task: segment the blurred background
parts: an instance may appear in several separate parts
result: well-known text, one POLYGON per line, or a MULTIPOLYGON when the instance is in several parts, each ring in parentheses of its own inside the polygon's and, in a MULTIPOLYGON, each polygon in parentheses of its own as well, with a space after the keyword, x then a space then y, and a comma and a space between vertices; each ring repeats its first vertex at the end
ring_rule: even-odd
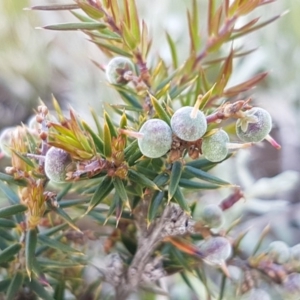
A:
MULTIPOLYGON (((236 69, 229 86, 262 71, 270 71, 269 76, 252 92, 253 104, 266 108, 272 115, 274 122, 272 135, 283 146, 280 151, 274 149, 266 141, 250 149, 239 151, 233 158, 217 167, 213 172, 219 176, 241 186, 245 193, 245 200, 235 205, 230 212, 229 221, 243 215, 243 220, 236 230, 241 231, 253 226, 244 241, 246 249, 251 250, 258 235, 268 223, 271 227, 270 234, 266 241, 275 240, 283 240, 291 246, 300 242, 300 87, 300 28, 299 23, 300 1, 290 0, 281 0, 260 8, 255 13, 264 20, 288 10, 290 11, 280 19, 257 32, 235 42, 234 46, 242 45, 247 49, 259 48, 255 52, 246 57, 235 62, 236 69)), ((75 21, 74 17, 68 12, 48 12, 24 10, 24 8, 39 4, 59 3, 54 1, 40 0, 35 1, 20 0, 16 1, 0 1, 0 129, 28 121, 33 114, 33 110, 41 99, 51 108, 52 93, 64 108, 71 106, 83 117, 89 120, 89 106, 94 108, 101 116, 104 103, 119 102, 117 94, 110 89, 101 70, 92 63, 92 59, 104 65, 109 61, 81 32, 64 32, 48 31, 35 28, 49 24, 75 21)), ((137 1, 141 17, 148 22, 151 34, 154 38, 152 51, 148 63, 159 53, 166 61, 171 60, 166 41, 162 31, 168 31, 179 45, 181 62, 185 59, 188 51, 186 16, 184 12, 191 3, 185 0, 171 1, 152 0, 150 4, 144 1, 137 1)), ((206 202, 219 201, 227 196, 230 191, 209 192, 202 197, 201 201, 206 202)), ((183 291, 173 286, 174 299, 181 299, 183 291)), ((10 162, 5 158, 0 160, 0 170, 10 162)), ((203 5, 205 10, 206 0, 199 0, 203 5)), ((200 21, 205 25, 205 18, 200 21)))

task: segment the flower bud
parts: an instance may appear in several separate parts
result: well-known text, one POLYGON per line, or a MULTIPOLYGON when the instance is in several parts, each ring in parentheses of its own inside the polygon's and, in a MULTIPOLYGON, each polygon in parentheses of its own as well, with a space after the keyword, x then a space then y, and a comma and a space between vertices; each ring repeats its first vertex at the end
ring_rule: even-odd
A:
POLYGON ((66 171, 67 167, 71 164, 72 161, 70 156, 69 153, 59 148, 53 147, 51 148, 50 148, 46 154, 45 159, 45 167, 44 165, 46 177, 47 176, 51 181, 58 183, 65 182, 66 175, 66 171))
POLYGON ((195 141, 199 139, 203 136, 206 131, 207 127, 207 122, 204 114, 199 110, 193 107, 187 106, 179 109, 174 113, 171 119, 171 126, 173 133, 181 139, 185 141, 195 141))

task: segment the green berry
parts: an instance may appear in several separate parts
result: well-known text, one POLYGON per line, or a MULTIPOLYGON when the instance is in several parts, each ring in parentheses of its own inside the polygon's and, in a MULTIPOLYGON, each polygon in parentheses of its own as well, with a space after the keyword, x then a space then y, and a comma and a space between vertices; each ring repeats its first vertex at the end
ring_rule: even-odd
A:
POLYGON ((143 137, 138 138, 138 144, 141 152, 146 156, 150 158, 157 158, 162 156, 166 154, 170 150, 172 142, 172 132, 170 127, 165 121, 158 119, 151 119, 146 121, 140 129, 139 133, 141 133, 143 137))
POLYGON ((298 244, 290 248, 290 259, 293 261, 298 263, 299 265, 300 263, 300 244, 298 244))
POLYGON ((227 143, 229 142, 229 138, 227 133, 223 130, 219 130, 214 134, 210 136, 203 138, 202 145, 202 152, 206 159, 213 162, 218 162, 222 160, 227 156, 228 152, 227 143))
POLYGON ((283 264, 287 262, 289 260, 290 256, 290 250, 287 244, 281 241, 275 241, 271 243, 270 244, 267 250, 268 256, 275 262, 279 264, 283 264))
POLYGON ((253 289, 242 295, 241 300, 271 300, 271 299, 268 293, 261 289, 253 289))
POLYGON ((72 161, 70 156, 69 153, 61 149, 55 147, 51 147, 46 154, 45 159, 45 164, 44 168, 46 176, 52 181, 58 183, 65 182, 66 174, 67 167, 71 164, 72 161))
POLYGON ((110 61, 106 67, 106 71, 105 69, 107 79, 109 83, 119 85, 124 85, 128 83, 129 81, 123 76, 127 73, 134 73, 135 68, 133 62, 129 59, 125 57, 115 57, 110 61))
POLYGON ((203 257, 203 258, 207 263, 215 265, 219 265, 221 264, 230 257, 232 252, 232 248, 230 242, 224 237, 212 237, 208 239, 199 244, 199 251, 203 257))
POLYGON ((171 119, 171 126, 173 133, 181 139, 185 141, 195 141, 199 139, 203 136, 207 129, 207 123, 205 115, 199 110, 196 112, 195 116, 191 116, 194 111, 194 107, 185 106, 179 109, 174 113, 171 119))
POLYGON ((224 217, 222 209, 217 205, 215 204, 211 204, 204 207, 201 213, 202 220, 211 228, 216 228, 221 226, 224 220, 224 217))
POLYGON ((247 142, 259 142, 266 138, 266 137, 270 132, 272 128, 272 120, 270 114, 265 110, 261 108, 255 107, 245 112, 245 117, 238 120, 236 124, 236 134, 242 141, 247 142))

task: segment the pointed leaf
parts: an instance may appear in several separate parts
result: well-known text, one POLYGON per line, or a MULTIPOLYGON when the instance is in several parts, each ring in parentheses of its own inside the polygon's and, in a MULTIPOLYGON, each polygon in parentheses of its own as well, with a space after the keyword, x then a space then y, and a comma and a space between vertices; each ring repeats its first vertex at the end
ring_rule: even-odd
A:
POLYGON ((23 282, 23 275, 20 271, 16 272, 10 283, 9 287, 8 287, 6 295, 6 299, 9 300, 15 299, 15 295, 17 294, 21 287, 23 282))
POLYGON ((111 133, 109 127, 109 126, 106 122, 104 125, 104 151, 103 151, 106 158, 110 158, 112 154, 112 148, 111 146, 112 142, 111 137, 111 133))
POLYGON ((220 185, 229 185, 231 184, 227 182, 222 180, 217 177, 206 172, 200 169, 192 167, 193 166, 185 166, 184 169, 184 173, 186 173, 190 174, 195 177, 199 179, 220 185))
POLYGON ((27 206, 22 204, 17 204, 9 206, 0 209, 0 218, 10 217, 10 216, 25 212, 27 210, 27 206))
POLYGON ((159 187, 162 187, 168 182, 170 177, 168 173, 162 173, 158 175, 154 178, 153 182, 159 187))
POLYGON ((106 28, 106 26, 104 23, 88 22, 84 22, 80 23, 63 23, 59 24, 47 25, 42 27, 43 29, 52 30, 66 31, 73 30, 93 30, 106 28))
POLYGON ((51 248, 53 248, 59 250, 63 252, 78 253, 78 254, 81 253, 80 251, 73 248, 68 245, 63 243, 59 241, 48 237, 43 234, 39 234, 38 237, 39 242, 43 245, 45 245, 51 248))
POLYGON ((114 177, 113 180, 113 184, 116 191, 120 198, 123 202, 128 202, 128 198, 126 190, 124 185, 123 180, 118 177, 114 177))
POLYGON ((29 278, 31 279, 33 264, 33 262, 35 258, 35 251, 37 243, 37 232, 36 228, 32 229, 31 229, 26 232, 25 252, 26 264, 26 270, 29 278))
POLYGON ((106 122, 106 123, 108 126, 110 131, 111 137, 117 137, 118 135, 118 134, 114 125, 108 113, 105 110, 104 114, 104 118, 106 122))
POLYGON ((181 178, 181 176, 183 169, 183 165, 181 161, 175 161, 172 166, 172 170, 171 171, 169 187, 168 192, 168 202, 172 198, 176 191, 178 187, 179 182, 181 178))
POLYGON ((91 211, 94 207, 98 205, 111 191, 113 188, 112 177, 106 175, 102 181, 99 185, 92 198, 91 198, 87 212, 91 211))
POLYGON ((103 154, 104 144, 102 140, 89 126, 85 121, 82 121, 82 124, 85 130, 90 134, 99 153, 103 154))
POLYGON ((171 36, 167 33, 166 33, 168 45, 169 45, 170 50, 172 58, 173 68, 176 69, 178 68, 178 59, 176 45, 174 41, 172 40, 171 36))
POLYGON ((143 108, 138 99, 133 96, 129 95, 129 94, 122 91, 118 91, 124 101, 128 104, 132 106, 142 110, 143 108))
POLYGON ((131 169, 129 169, 128 172, 128 178, 132 181, 137 183, 145 187, 151 188, 156 190, 160 190, 159 189, 155 183, 146 177, 146 176, 131 169))
POLYGON ((92 42, 99 46, 100 49, 108 50, 110 52, 123 56, 131 58, 133 56, 130 53, 118 47, 108 43, 103 42, 99 40, 91 40, 91 42, 92 42))
POLYGON ((20 203, 20 200, 18 196, 9 186, 4 183, 0 181, 0 189, 5 195, 11 204, 16 204, 20 203))
POLYGON ((164 191, 156 191, 154 194, 153 199, 152 197, 151 202, 149 206, 147 218, 148 223, 150 223, 154 220, 157 215, 158 210, 162 203, 163 203, 164 193, 165 195, 164 191))
POLYGON ((186 200, 180 188, 181 187, 177 187, 177 188, 173 197, 175 200, 184 211, 188 213, 190 212, 190 209, 186 200))
POLYGON ((28 283, 29 288, 37 295, 41 298, 39 299, 48 300, 55 300, 45 289, 35 278, 28 283))
POLYGON ((15 255, 19 252, 22 247, 23 246, 19 243, 16 243, 6 248, 1 252, 0 253, 0 264, 4 262, 6 262, 15 255))
POLYGON ((11 282, 12 279, 10 278, 2 280, 0 282, 0 292, 5 292, 9 286, 11 282))
POLYGON ((66 212, 60 207, 55 207, 51 208, 52 210, 68 223, 70 227, 79 232, 81 232, 81 230, 76 226, 74 222, 66 212))
POLYGON ((180 274, 183 280, 191 290, 195 293, 197 293, 197 292, 190 281, 186 273, 187 272, 180 272, 180 274))
POLYGON ((0 172, 0 181, 6 181, 6 182, 15 184, 19 186, 25 186, 27 185, 25 180, 15 179, 13 176, 0 172))
POLYGON ((33 10, 43 10, 47 11, 64 10, 70 10, 77 9, 80 7, 76 4, 60 4, 62 5, 56 4, 58 5, 47 5, 33 6, 28 9, 33 10))
POLYGON ((170 125, 170 117, 167 113, 166 111, 156 98, 149 93, 148 95, 149 95, 153 106, 156 112, 156 113, 160 119, 164 121, 168 124, 170 125))
POLYGON ((199 182, 197 182, 187 179, 182 178, 179 182, 179 186, 184 188, 191 189, 197 189, 201 190, 206 189, 204 190, 216 189, 220 188, 220 185, 210 184, 203 183, 199 182))
POLYGON ((0 218, 0 227, 5 228, 12 228, 16 227, 17 224, 13 221, 8 219, 0 218))

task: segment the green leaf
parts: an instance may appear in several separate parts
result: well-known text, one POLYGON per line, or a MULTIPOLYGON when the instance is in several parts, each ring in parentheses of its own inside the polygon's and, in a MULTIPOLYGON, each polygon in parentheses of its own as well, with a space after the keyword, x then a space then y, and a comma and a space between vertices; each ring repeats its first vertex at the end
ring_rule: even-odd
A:
POLYGON ((197 182, 187 179, 181 178, 181 179, 179 182, 179 186, 184 188, 191 189, 208 190, 212 189, 216 189, 220 188, 220 185, 210 184, 203 183, 201 182, 197 182))
POLYGON ((59 203, 59 207, 62 208, 66 208, 79 205, 82 204, 84 204, 90 201, 90 198, 85 198, 81 199, 65 200, 60 201, 59 203))
POLYGON ((25 212, 27 210, 27 206, 22 204, 17 204, 9 206, 0 209, 0 218, 10 217, 10 216, 25 212))
POLYGON ((102 11, 91 5, 82 1, 75 0, 77 1, 74 2, 78 3, 78 6, 89 16, 94 19, 99 19, 103 17, 104 15, 103 11, 102 11))
POLYGON ((0 181, 0 188, 1 190, 5 195, 10 202, 12 204, 16 204, 20 203, 20 200, 17 194, 7 185, 0 181))
POLYGON ((15 255, 19 252, 22 247, 23 246, 19 243, 16 243, 4 249, 0 254, 0 264, 4 262, 6 262, 15 255))
POLYGON ((10 284, 7 290, 6 297, 7 300, 11 300, 15 299, 15 296, 20 289, 22 285, 23 281, 23 275, 20 271, 16 272, 10 283, 10 284))
POLYGON ((162 187, 168 182, 170 177, 168 173, 163 172, 163 173, 160 174, 155 177, 153 181, 158 187, 162 187))
POLYGON ((80 23, 63 23, 59 24, 47 25, 42 27, 43 29, 52 30, 66 31, 73 30, 91 30, 102 29, 106 27, 107 26, 103 23, 95 22, 82 22, 80 23))
POLYGON ((9 232, 11 231, 5 230, 4 230, 0 228, 0 237, 8 241, 14 241, 16 240, 14 236, 9 232))
POLYGON ((197 294, 197 292, 191 283, 186 273, 187 272, 180 272, 180 274, 183 280, 192 291, 197 294))
POLYGON ((106 122, 104 125, 104 151, 103 151, 106 158, 110 158, 112 154, 112 146, 111 148, 112 143, 111 134, 109 126, 106 122))
POLYGON ((23 161, 29 166, 32 168, 36 167, 35 166, 35 164, 27 157, 23 155, 17 151, 16 151, 13 149, 10 150, 23 161))
POLYGON ((135 153, 132 154, 127 160, 128 165, 130 166, 134 165, 136 161, 140 159, 143 155, 140 150, 139 148, 138 148, 135 153))
POLYGON ((48 11, 65 10, 70 10, 77 9, 80 7, 76 4, 60 4, 62 5, 56 4, 58 5, 47 5, 33 6, 28 9, 29 10, 40 10, 48 11))
POLYGON ((168 191, 168 202, 172 198, 176 191, 178 187, 179 182, 181 178, 181 176, 183 169, 183 165, 181 161, 175 161, 172 166, 172 167, 169 186, 168 191))
POLYGON ((174 199, 185 212, 190 213, 190 209, 184 196, 180 188, 178 186, 173 197, 174 199))
POLYGON ((6 182, 15 184, 19 186, 26 186, 27 184, 25 180, 17 179, 16 180, 13 176, 0 172, 0 181, 6 181, 6 182))
POLYGON ((106 122, 106 123, 108 126, 111 136, 112 137, 117 137, 118 135, 118 134, 114 125, 108 113, 105 110, 104 114, 104 118, 106 122))
POLYGON ((127 201, 128 203, 128 198, 126 190, 124 185, 123 180, 118 177, 114 177, 113 180, 113 184, 116 191, 122 201, 126 203, 127 201))
POLYGON ((63 280, 59 280, 55 288, 54 295, 53 295, 56 300, 64 299, 65 285, 65 281, 63 280))
POLYGON ((156 191, 154 194, 153 199, 152 197, 151 202, 149 206, 147 218, 148 223, 150 223, 154 220, 157 215, 158 210, 162 203, 163 203, 164 195, 165 195, 164 191, 156 191))
POLYGON ((35 293, 37 293, 35 294, 41 298, 39 299, 48 300, 55 300, 44 288, 36 279, 32 279, 28 284, 29 288, 35 293))
POLYGON ((11 278, 6 279, 2 280, 0 282, 0 292, 5 292, 9 286, 11 282, 11 278))
POLYGON ((191 175, 199 179, 220 185, 229 185, 231 184, 227 182, 222 180, 217 177, 210 174, 200 169, 192 167, 193 166, 185 166, 184 169, 182 178, 183 176, 184 178, 184 173, 190 174, 191 175))
POLYGON ((128 159, 139 149, 138 144, 138 143, 137 139, 136 139, 132 141, 124 150, 125 159, 127 160, 128 159))
POLYGON ((17 224, 14 221, 7 219, 0 218, 0 227, 8 228, 12 228, 16 227, 17 224))
POLYGON ((124 92, 125 91, 118 90, 119 93, 123 100, 128 104, 132 106, 137 108, 138 109, 142 110, 143 108, 139 101, 138 100, 138 99, 128 93, 124 92))
POLYGON ((166 32, 167 40, 168 44, 170 49, 172 58, 173 68, 176 69, 178 68, 178 59, 176 45, 174 41, 172 40, 171 36, 167 33, 166 32))
POLYGON ((67 195, 71 188, 72 188, 73 184, 71 183, 67 184, 66 184, 56 197, 56 199, 58 202, 66 195, 67 195))
POLYGON ((34 229, 31 229, 26 232, 25 252, 26 264, 26 270, 29 278, 31 279, 33 264, 33 262, 35 258, 35 251, 37 243, 37 231, 34 227, 34 229))
POLYGON ((144 175, 135 171, 131 169, 129 169, 128 172, 128 178, 132 181, 137 183, 145 187, 151 188, 157 190, 159 190, 158 186, 152 181, 144 175))
POLYGON ((113 53, 123 56, 131 58, 133 56, 130 53, 118 47, 108 43, 103 42, 99 40, 90 40, 94 43, 99 46, 100 49, 104 48, 104 50, 107 50, 113 53))
POLYGON ((73 248, 68 245, 63 243, 59 241, 48 237, 43 234, 39 234, 38 237, 39 242, 43 245, 45 245, 51 248, 53 248, 59 250, 63 252, 76 253, 81 253, 80 251, 73 248))
POLYGON ((46 267, 51 269, 54 268, 64 268, 77 267, 82 265, 82 263, 81 262, 64 260, 52 260, 47 258, 41 257, 37 259, 38 262, 42 267, 46 267))
POLYGON ((149 96, 151 100, 153 106, 159 118, 166 122, 166 123, 170 125, 170 117, 167 113, 166 111, 156 98, 149 93, 149 96))
POLYGON ((52 212, 53 211, 57 214, 68 223, 70 227, 79 232, 81 232, 81 230, 76 226, 74 222, 66 212, 60 207, 51 207, 52 212))
POLYGON ((113 188, 112 177, 106 175, 100 184, 99 184, 97 189, 93 195, 90 201, 89 206, 87 210, 87 214, 89 212, 96 206, 110 193, 113 188))

